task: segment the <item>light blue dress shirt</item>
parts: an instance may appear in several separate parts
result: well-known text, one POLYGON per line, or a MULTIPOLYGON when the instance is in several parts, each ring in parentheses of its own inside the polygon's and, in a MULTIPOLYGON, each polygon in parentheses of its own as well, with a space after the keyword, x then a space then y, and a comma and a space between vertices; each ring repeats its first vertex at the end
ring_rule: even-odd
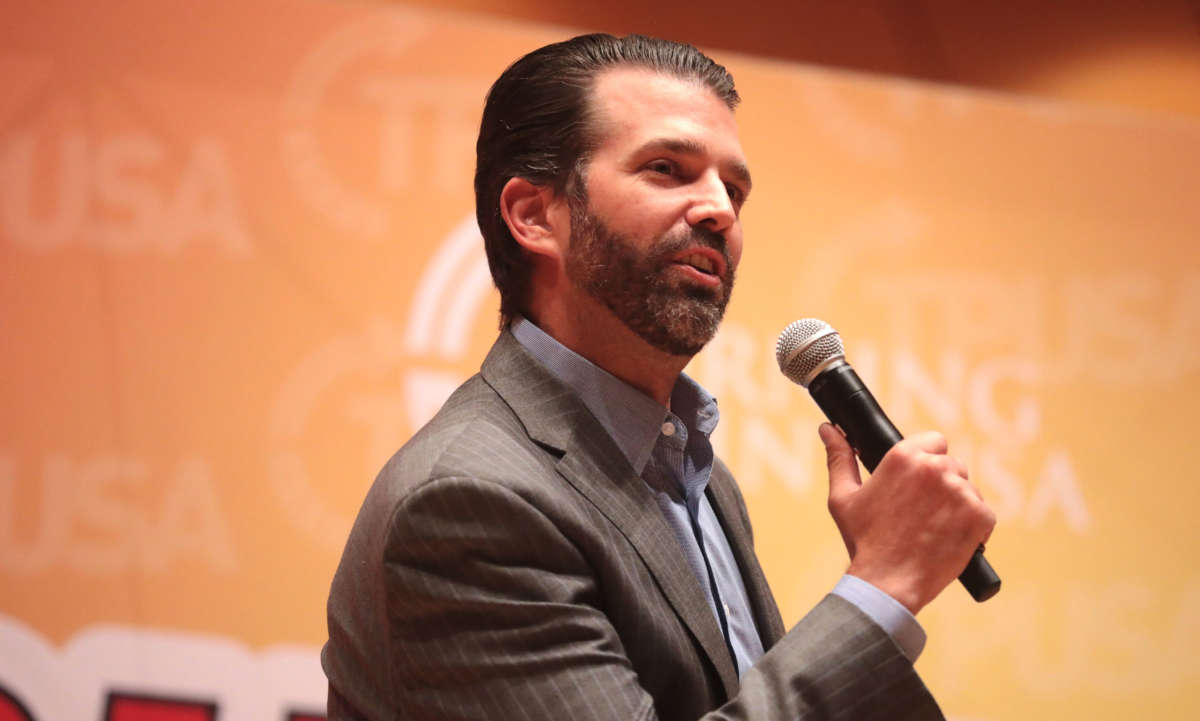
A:
MULTIPOLYGON (((516 318, 511 328, 514 337, 537 359, 577 393, 652 492, 726 636, 740 674, 746 672, 764 652, 742 577, 727 539, 705 493, 711 473, 714 455, 709 438, 719 419, 716 400, 685 374, 681 374, 672 392, 669 409, 569 349, 524 318, 516 318)), ((857 606, 888 633, 913 663, 925 645, 925 633, 917 621, 901 604, 866 581, 845 574, 831 591, 857 606)))

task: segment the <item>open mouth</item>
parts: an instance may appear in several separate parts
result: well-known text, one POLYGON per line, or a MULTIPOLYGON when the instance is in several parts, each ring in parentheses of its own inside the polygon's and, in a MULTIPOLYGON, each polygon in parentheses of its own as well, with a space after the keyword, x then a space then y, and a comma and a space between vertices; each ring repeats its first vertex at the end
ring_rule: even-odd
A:
POLYGON ((710 283, 719 284, 725 272, 725 261, 719 252, 705 248, 699 248, 682 252, 672 258, 672 262, 683 269, 697 279, 710 283))
POLYGON ((702 254, 694 253, 680 259, 680 262, 693 268, 705 274, 716 275, 717 271, 716 263, 710 258, 702 254))

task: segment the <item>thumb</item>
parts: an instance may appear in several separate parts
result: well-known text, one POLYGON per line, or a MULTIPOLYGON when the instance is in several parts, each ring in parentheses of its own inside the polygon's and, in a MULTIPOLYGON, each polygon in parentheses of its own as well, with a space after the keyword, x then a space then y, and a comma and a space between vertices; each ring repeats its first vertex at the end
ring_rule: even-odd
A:
POLYGON ((824 444, 827 456, 827 465, 829 473, 830 489, 829 496, 831 501, 838 501, 855 492, 861 485, 861 478, 855 453, 840 431, 830 423, 822 423, 818 430, 821 439, 824 444))

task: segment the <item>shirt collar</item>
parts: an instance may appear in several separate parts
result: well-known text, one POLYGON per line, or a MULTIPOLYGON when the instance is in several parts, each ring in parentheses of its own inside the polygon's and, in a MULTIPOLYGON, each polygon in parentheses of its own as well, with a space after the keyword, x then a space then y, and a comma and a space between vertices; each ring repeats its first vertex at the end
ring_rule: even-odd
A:
MULTIPOLYGON (((511 325, 511 332, 515 339, 551 372, 570 387, 613 439, 636 472, 641 475, 650 457, 666 419, 671 412, 656 401, 563 345, 525 318, 517 317, 511 325)), ((673 415, 690 430, 708 436, 716 426, 719 416, 715 398, 687 375, 681 373, 672 391, 671 400, 673 415)))

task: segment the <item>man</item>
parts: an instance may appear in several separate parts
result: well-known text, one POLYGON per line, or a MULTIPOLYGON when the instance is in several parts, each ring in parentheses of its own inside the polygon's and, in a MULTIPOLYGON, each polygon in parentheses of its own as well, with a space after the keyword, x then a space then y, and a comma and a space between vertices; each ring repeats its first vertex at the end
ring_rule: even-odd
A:
POLYGON ((708 443, 717 421, 716 401, 680 371, 713 335, 728 301, 743 242, 739 214, 752 185, 732 114, 739 97, 727 72, 692 47, 641 37, 584 36, 534 51, 507 69, 489 93, 477 148, 477 212, 494 278, 501 293, 502 333, 481 368, 386 465, 365 500, 332 586, 329 607, 330 638, 321 656, 329 681, 329 719, 938 719, 942 715, 911 666, 925 639, 913 616, 955 577, 995 523, 941 437, 930 433, 901 442, 881 463, 869 484, 861 485, 852 449, 831 425, 819 429, 829 454, 830 508, 852 558, 848 573, 829 596, 786 634, 752 548, 749 524, 737 486, 708 443))

